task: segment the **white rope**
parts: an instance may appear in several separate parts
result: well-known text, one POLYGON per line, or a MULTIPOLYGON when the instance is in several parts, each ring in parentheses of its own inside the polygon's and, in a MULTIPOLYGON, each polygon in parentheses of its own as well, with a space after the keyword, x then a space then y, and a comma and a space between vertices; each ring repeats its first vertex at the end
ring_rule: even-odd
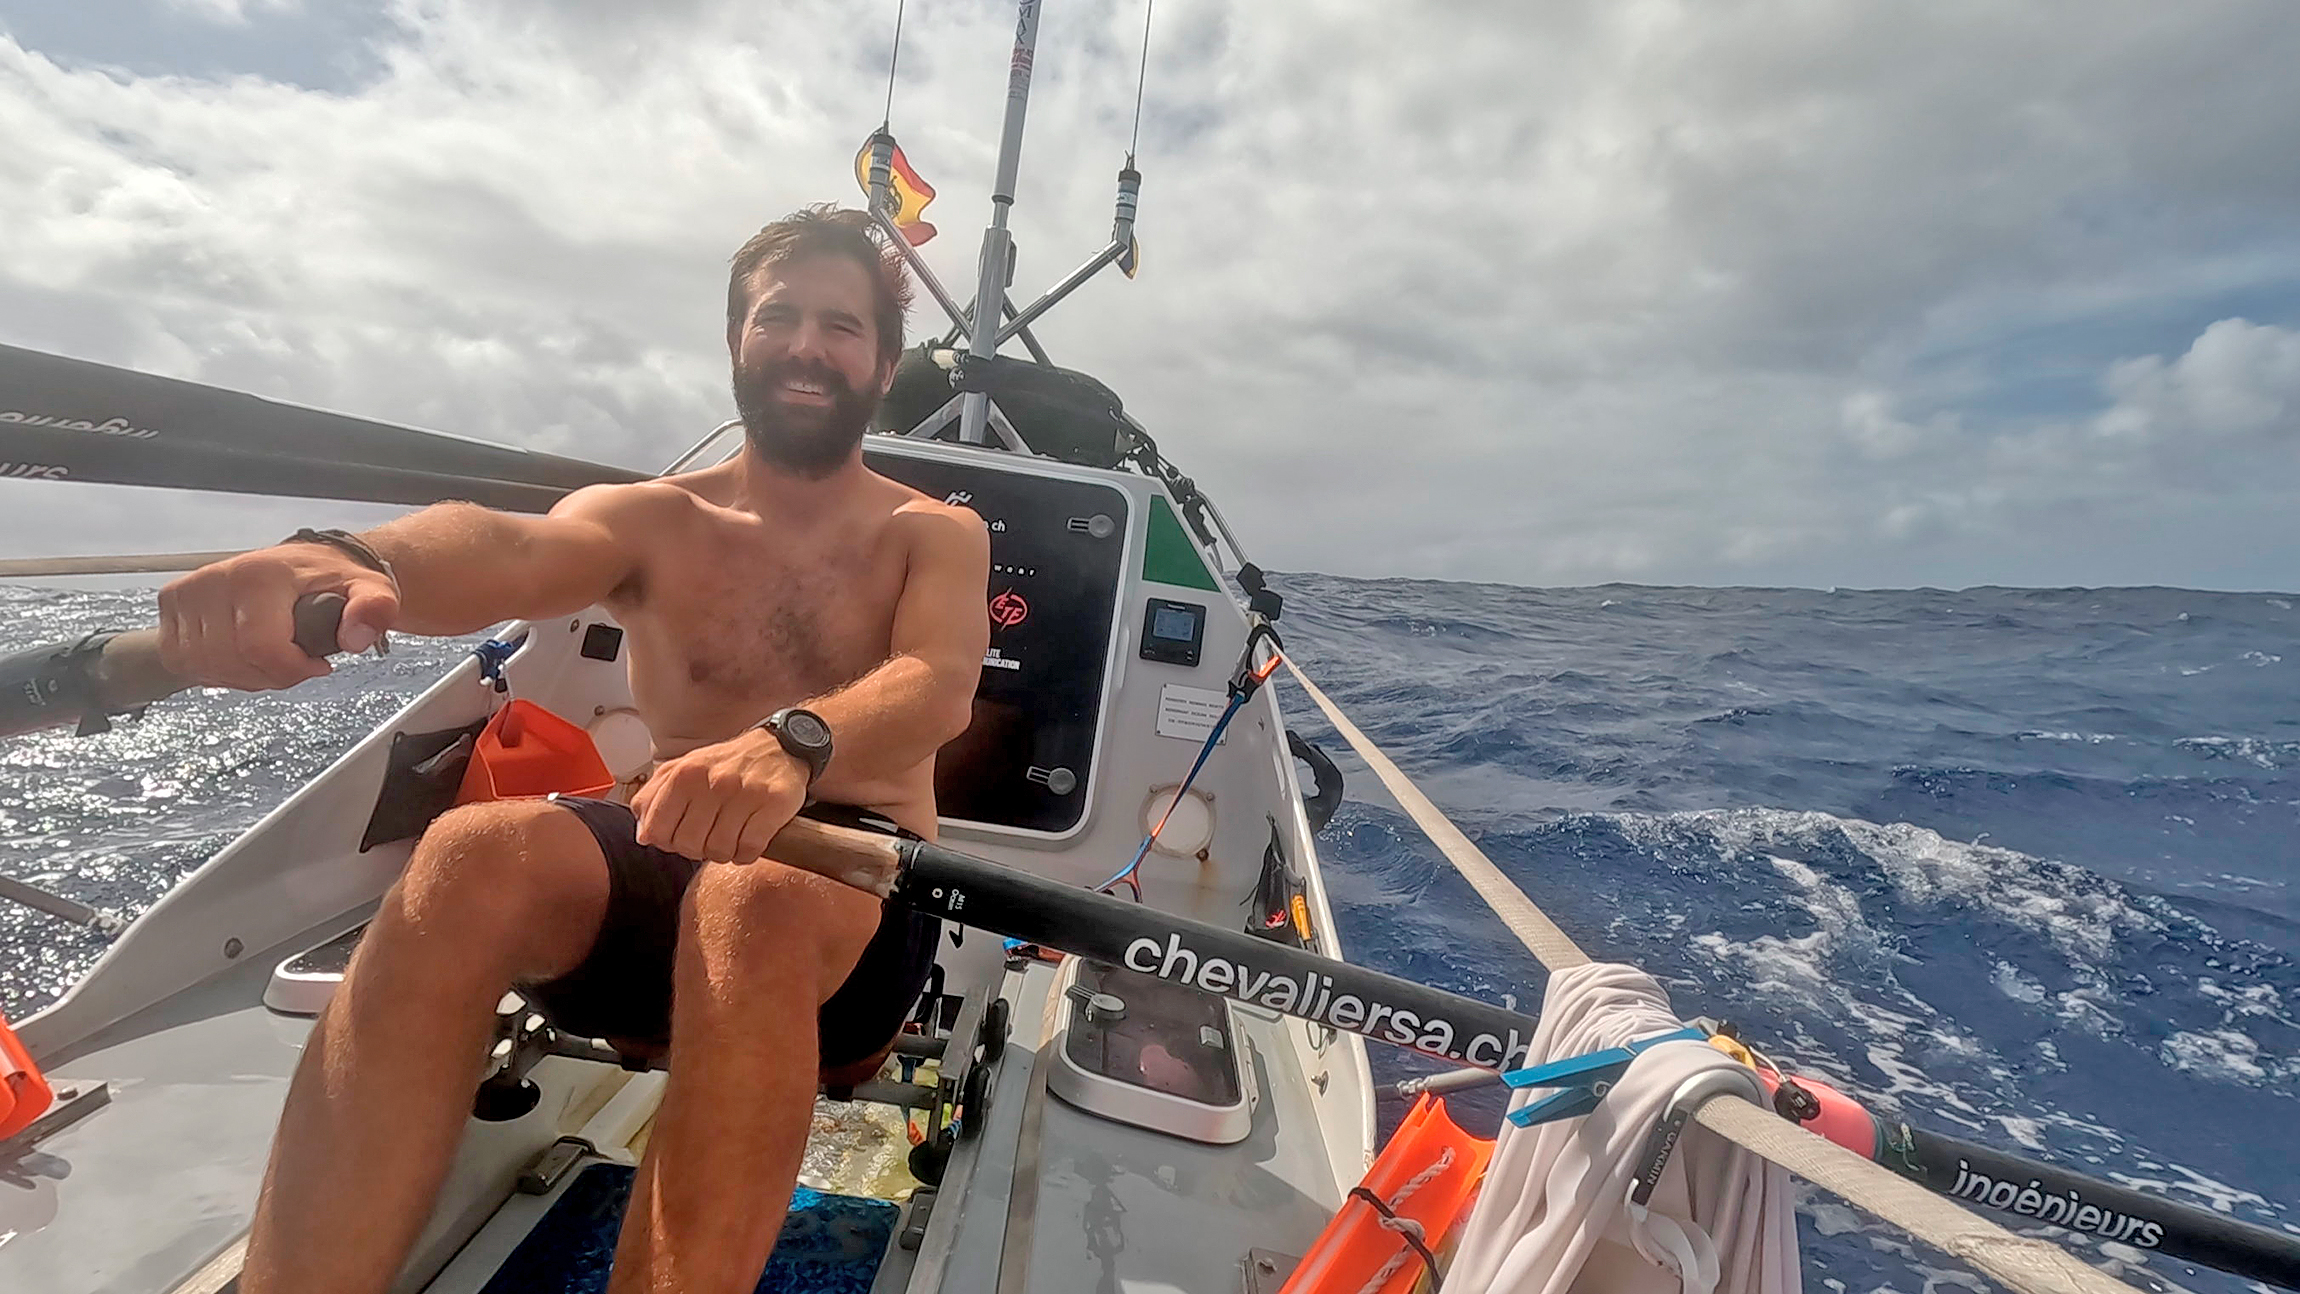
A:
MULTIPOLYGON (((1835 1194, 2025 1294, 2134 1294, 2133 1287, 2108 1277, 2049 1241, 2025 1238, 1791 1122, 1737 1098, 1706 1101, 1694 1118, 1701 1126, 1835 1194)), ((1293 677, 1415 822, 1537 959, 1552 971, 1591 960, 1316 686, 1289 655, 1286 660, 1293 677)))
MULTIPOLYGON (((1402 1186, 1388 1203, 1393 1213, 1404 1205, 1410 1196, 1450 1167, 1454 1159, 1453 1147, 1445 1147, 1434 1162, 1402 1186)), ((1392 1256, 1359 1290, 1357 1294, 1378 1294, 1381 1288, 1415 1251, 1410 1244, 1392 1256)), ((1410 1237, 1426 1246, 1426 1232, 1419 1222, 1410 1218, 1384 1216, 1377 1214, 1377 1222, 1383 1228, 1410 1237)))

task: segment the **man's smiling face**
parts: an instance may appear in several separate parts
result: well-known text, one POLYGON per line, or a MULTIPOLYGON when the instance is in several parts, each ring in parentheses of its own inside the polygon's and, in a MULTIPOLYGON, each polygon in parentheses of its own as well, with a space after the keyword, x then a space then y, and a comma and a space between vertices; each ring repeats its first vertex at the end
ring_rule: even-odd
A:
POLYGON ((763 266, 753 276, 752 300, 735 339, 734 393, 750 444, 768 463, 801 476, 821 476, 835 469, 854 452, 884 391, 887 375, 874 322, 873 282, 864 267, 848 257, 826 253, 763 266))

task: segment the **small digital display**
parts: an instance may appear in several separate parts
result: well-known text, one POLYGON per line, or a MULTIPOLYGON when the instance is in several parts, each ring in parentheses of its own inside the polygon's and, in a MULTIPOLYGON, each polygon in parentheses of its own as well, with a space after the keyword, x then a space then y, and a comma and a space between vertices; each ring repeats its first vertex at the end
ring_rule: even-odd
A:
POLYGON ((1146 660, 1192 668, 1198 666, 1205 629, 1207 609, 1203 605, 1160 599, 1147 599, 1139 656, 1146 660))

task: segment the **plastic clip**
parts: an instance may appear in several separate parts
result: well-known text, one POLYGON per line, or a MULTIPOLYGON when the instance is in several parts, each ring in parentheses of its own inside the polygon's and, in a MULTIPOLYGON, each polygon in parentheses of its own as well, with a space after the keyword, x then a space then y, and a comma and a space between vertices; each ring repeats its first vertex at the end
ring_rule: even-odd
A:
POLYGON ((1688 1027, 1626 1044, 1534 1067, 1505 1072, 1502 1079, 1510 1088, 1555 1087, 1564 1089, 1531 1105, 1509 1111, 1506 1117, 1517 1127, 1524 1128, 1590 1113, 1626 1071, 1632 1061, 1645 1050, 1666 1042, 1704 1040, 1708 1035, 1699 1028, 1688 1027))
POLYGON ((526 641, 528 635, 524 633, 508 641, 491 639, 482 642, 472 653, 478 660, 480 682, 491 685, 499 693, 507 693, 509 689, 504 670, 508 661, 526 641))

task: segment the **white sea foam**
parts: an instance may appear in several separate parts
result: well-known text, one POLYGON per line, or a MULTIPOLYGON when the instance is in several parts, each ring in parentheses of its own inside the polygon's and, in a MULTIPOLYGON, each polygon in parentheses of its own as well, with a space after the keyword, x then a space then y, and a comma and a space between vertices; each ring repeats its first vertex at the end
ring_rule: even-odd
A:
MULTIPOLYGON (((2156 1170, 2170 1176, 2162 1176, 2113 1170, 2104 1174, 2107 1179, 2132 1189, 2177 1198, 2182 1195, 2191 1196, 2216 1212, 2233 1215, 2239 1205, 2271 1213, 2283 1211, 2258 1193, 2223 1182, 2182 1165, 2143 1159, 2139 1165, 2145 1170, 2156 1170)), ((2300 1234, 2300 1229, 2283 1223, 2286 1230, 2300 1234)))
POLYGON ((1995 1288, 1977 1274, 1960 1268, 1941 1268, 1913 1261, 1911 1267, 1924 1278, 1922 1294, 1938 1294, 1945 1288, 1957 1288, 1973 1291, 1977 1294, 1987 1294, 1995 1288))
POLYGON ((2044 1002, 2048 992, 2041 983, 2007 962, 2000 961, 1995 964, 1995 972, 1992 978, 1997 988, 2009 998, 2023 1003, 2034 1004, 2044 1002))
POLYGON ((1860 1231, 1865 1222, 1850 1206, 1838 1201, 1832 1196, 1821 1195, 1801 1186, 1800 1208, 1813 1219, 1816 1231, 1825 1236, 1832 1236, 1860 1231))
POLYGON ((2239 760, 2267 769, 2281 769, 2300 761, 2300 743, 2268 741, 2249 737, 2203 736, 2177 739, 2174 743, 2175 747, 2201 758, 2239 760))
POLYGON ((2252 983, 2229 987, 2210 977, 2199 977, 2194 983, 2196 992, 2223 1007, 2230 1021, 2243 1017, 2262 1017, 2300 1030, 2300 1019, 2286 1004, 2274 986, 2263 983, 2252 983))
POLYGON ((2063 1022, 2082 1029, 2096 1037, 2106 1038, 2124 1032, 2124 1026, 2112 1009, 2115 1003, 2115 994, 2093 976, 2090 982, 2054 996, 2055 1013, 2063 1022))
POLYGON ((1614 820, 1630 843, 1647 848, 1681 847, 1690 839, 1707 843, 1725 860, 1756 855, 1793 884, 1789 897, 1813 917, 1816 930, 1797 939, 1765 941, 1768 968, 1785 981, 1827 981, 1825 968, 1812 964, 1812 954, 1852 951, 1897 956, 1864 919, 1854 894, 1781 851, 1820 849, 1838 835, 1873 862, 1904 900, 1926 905, 1954 904, 1988 912, 2048 941, 2079 969, 2105 960, 2122 938, 2167 933, 2165 919, 2134 905, 2115 884, 2008 849, 1947 839, 1932 830, 1905 823, 1879 824, 1809 811, 1730 809, 1662 815, 1621 815, 1614 820), (1785 959, 1805 962, 1793 968, 1785 959))
POLYGON ((2024 1147, 2041 1153, 2047 1151, 2049 1146, 2044 1134, 2046 1126, 2041 1120, 2001 1113, 1996 1120, 2007 1134, 2024 1147))
POLYGON ((2240 1031, 2225 1028, 2206 1031, 2177 1031, 2160 1044, 2159 1055, 2169 1065, 2204 1077, 2252 1085, 2282 1077, 2295 1067, 2263 1055, 2258 1041, 2240 1031))

